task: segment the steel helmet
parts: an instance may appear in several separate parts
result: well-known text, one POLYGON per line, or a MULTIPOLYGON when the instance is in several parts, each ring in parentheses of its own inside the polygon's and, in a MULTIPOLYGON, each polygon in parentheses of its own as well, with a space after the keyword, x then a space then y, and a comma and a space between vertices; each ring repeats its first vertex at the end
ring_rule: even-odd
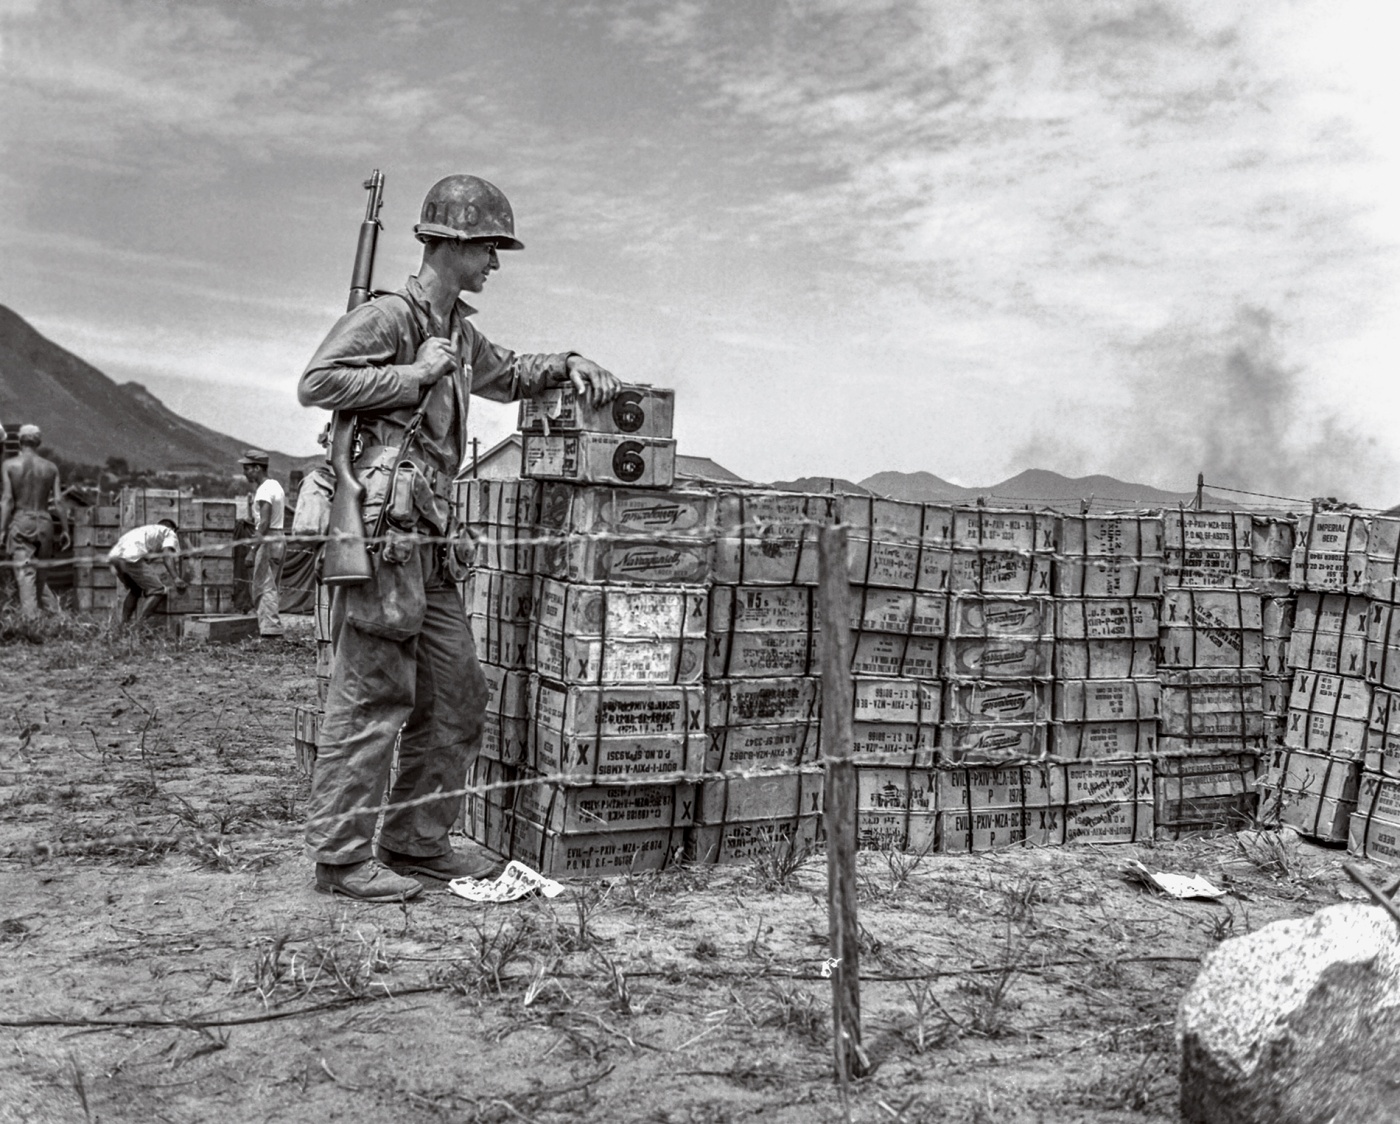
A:
POLYGON ((423 202, 420 221, 413 230, 420 241, 435 238, 469 241, 479 239, 494 239, 499 250, 523 250, 523 244, 514 237, 513 211, 506 197, 496 186, 481 178, 465 174, 454 174, 441 179, 429 191, 423 202))

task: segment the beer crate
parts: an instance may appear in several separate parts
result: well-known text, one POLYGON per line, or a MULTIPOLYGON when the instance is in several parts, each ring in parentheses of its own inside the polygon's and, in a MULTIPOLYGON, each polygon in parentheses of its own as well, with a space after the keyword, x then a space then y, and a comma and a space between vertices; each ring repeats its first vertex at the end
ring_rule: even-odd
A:
POLYGON ((483 616, 472 616, 469 620, 469 627, 478 657, 481 661, 517 669, 528 669, 532 667, 531 624, 519 622, 502 622, 495 618, 483 616))
POLYGON ((1294 550, 1289 573, 1289 586, 1297 590, 1365 594, 1369 592, 1369 557, 1363 552, 1346 553, 1316 550, 1299 547, 1294 550))
POLYGON ((1262 641, 1263 619, 1261 595, 1250 590, 1170 589, 1164 594, 1158 663, 1165 668, 1262 668, 1262 641))
POLYGON ((851 590, 852 606, 851 627, 862 632, 880 632, 900 635, 945 636, 948 630, 948 595, 941 593, 923 593, 910 590, 896 590, 861 586, 851 590))
POLYGON ((954 592, 997 594, 1053 596, 1053 555, 1046 553, 1029 554, 991 550, 953 549, 946 562, 946 580, 942 586, 933 584, 939 571, 939 558, 932 554, 926 557, 920 572, 926 574, 919 588, 928 589, 947 588, 954 592))
POLYGON ((644 587, 592 585, 537 578, 534 585, 532 619, 543 629, 566 633, 570 638, 610 640, 619 638, 661 640, 705 637, 708 623, 706 592, 701 586, 652 586, 644 587))
POLYGON ((1167 588, 1237 587, 1250 584, 1254 540, 1253 521, 1249 513, 1200 511, 1180 508, 1165 510, 1163 522, 1167 588))
MULTIPOLYGON (((918 636, 902 636, 884 633, 860 633, 853 638, 851 671, 856 675, 886 678, 935 679, 940 677, 945 646, 948 642, 936 637, 918 636)), ((810 666, 814 669, 821 653, 816 645, 810 666)))
POLYGON ((1306 836, 1328 842, 1344 842, 1347 837, 1348 821, 1357 806, 1361 767, 1359 762, 1350 762, 1297 750, 1276 747, 1266 755, 1264 773, 1260 785, 1260 818, 1267 823, 1277 822, 1294 828, 1306 836))
POLYGON ((584 432, 575 434, 524 434, 522 440, 522 477, 594 484, 670 488, 674 482, 676 441, 670 439, 650 438, 584 432))
POLYGON ((1344 760, 1363 760, 1368 746, 1368 733, 1373 707, 1373 688, 1363 680, 1303 670, 1296 673, 1283 742, 1289 747, 1327 755, 1344 760))
POLYGON ((464 607, 469 617, 493 620, 498 625, 527 623, 531 620, 534 605, 535 579, 531 576, 483 567, 473 567, 463 584, 464 607))
POLYGON ((1373 517, 1368 542, 1364 593, 1374 600, 1391 604, 1400 603, 1400 517, 1379 515, 1373 517))
POLYGON ((1369 734, 1364 761, 1365 771, 1389 777, 1400 778, 1400 693, 1386 688, 1376 687, 1373 691, 1372 709, 1369 719, 1369 734))
POLYGON ((1045 597, 990 597, 958 594, 951 599, 947 635, 954 638, 988 639, 1006 637, 1052 639, 1055 635, 1055 602, 1045 597))
POLYGON ((1359 783, 1357 808, 1351 817, 1348 830, 1348 853, 1356 857, 1377 860, 1393 865, 1400 865, 1400 780, 1364 771, 1359 783))
POLYGON ((1053 641, 1036 638, 1001 637, 989 639, 958 638, 944 641, 944 673, 947 678, 959 678, 993 680, 1020 680, 1051 677, 1053 671, 1052 662, 1055 646, 1053 641))
POLYGON ((515 793, 514 783, 520 774, 517 768, 485 757, 478 757, 469 765, 466 781, 468 788, 480 787, 480 791, 469 791, 464 798, 461 816, 462 828, 471 839, 499 855, 507 855, 510 849, 510 809, 515 793))
POLYGON ((1077 559, 1119 558, 1126 559, 1163 559, 1165 546, 1163 517, 1159 514, 1127 513, 1098 516, 1066 514, 1059 516, 1058 547, 1061 562, 1077 559))
POLYGON ((951 725, 981 722, 1045 722, 1051 717, 1052 709, 1051 685, 1044 680, 1027 680, 997 682, 948 680, 943 685, 943 720, 951 725))
POLYGON ((533 573, 536 527, 540 502, 540 483, 533 480, 508 479, 504 480, 474 479, 454 483, 453 509, 459 522, 468 526, 476 539, 475 564, 482 567, 517 573, 533 573))
POLYGON ((1048 749, 1049 727, 1045 722, 984 722, 962 724, 944 723, 938 731, 937 762, 943 766, 972 765, 989 765, 1010 762, 1039 760, 1045 757, 1048 749))
POLYGON ((647 438, 672 438, 675 394, 673 390, 641 384, 624 384, 612 401, 602 406, 595 406, 579 396, 571 385, 547 390, 536 396, 522 399, 519 414, 519 430, 529 434, 578 433, 625 435, 647 438))
POLYGON ((940 737, 940 728, 937 724, 874 722, 853 721, 852 726, 852 752, 858 765, 865 767, 867 761, 876 763, 908 767, 927 767, 933 765, 940 737))
POLYGON ((946 547, 953 543, 954 510, 951 506, 865 495, 840 494, 836 499, 837 521, 847 526, 852 537, 892 542, 922 543, 929 546, 946 547))
POLYGON ((1153 768, 1150 760, 1120 761, 1045 762, 982 767, 940 768, 931 774, 933 806, 938 810, 1039 807, 1145 801, 1152 798, 1153 768))
POLYGON ((952 520, 952 543, 955 548, 1030 553, 1054 554, 1057 549, 1058 515, 1049 511, 1001 510, 978 507, 960 507, 954 510, 952 520))
POLYGON ((943 711, 942 685, 936 681, 891 677, 855 676, 852 681, 853 708, 852 717, 854 721, 871 725, 890 724, 910 724, 921 725, 938 722, 943 711))

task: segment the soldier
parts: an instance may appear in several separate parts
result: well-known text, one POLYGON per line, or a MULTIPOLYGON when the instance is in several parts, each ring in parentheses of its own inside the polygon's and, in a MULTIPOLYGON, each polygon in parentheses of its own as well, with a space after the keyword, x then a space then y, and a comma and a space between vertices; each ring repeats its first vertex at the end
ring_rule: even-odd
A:
POLYGON ((109 551, 107 560, 125 593, 120 608, 120 626, 142 624, 157 607, 164 604, 171 588, 181 593, 188 587, 177 568, 180 545, 175 521, 168 518, 124 532, 109 551))
POLYGON ((479 846, 453 851, 448 835, 462 801, 461 795, 387 811, 375 848, 375 810, 385 792, 396 738, 402 726, 398 773, 389 804, 461 789, 480 746, 487 690, 442 542, 418 542, 417 534, 440 540, 451 531, 451 481, 466 466, 469 394, 507 402, 570 383, 597 405, 613 399, 619 386, 614 375, 576 353, 517 354, 489 342, 468 320, 475 310, 458 299, 464 292, 479 293, 500 264, 497 251, 520 250, 510 205, 499 188, 472 175, 451 175, 438 182, 425 198, 415 234, 424 247, 420 269, 399 292, 378 297, 341 317, 312 359, 298 386, 301 404, 356 413, 361 450, 354 468, 365 489, 365 523, 372 528, 382 505, 391 513, 386 541, 374 548, 372 582, 339 589, 334 610, 337 644, 308 805, 307 852, 316 863, 316 889, 369 901, 394 901, 413 896, 423 888, 410 874, 439 879, 489 876, 501 861, 479 846), (408 424, 421 404, 424 419, 405 456, 414 466, 405 472, 397 455, 408 424))
POLYGON ((0 490, 0 541, 4 542, 14 568, 20 598, 21 616, 30 618, 38 616, 41 602, 48 611, 58 611, 58 599, 45 583, 42 564, 53 556, 55 514, 58 522, 60 549, 66 549, 70 542, 66 513, 61 497, 59 469, 54 463, 38 454, 42 434, 38 426, 26 424, 19 428, 19 454, 0 465, 3 486, 0 490))
POLYGON ((252 589, 258 620, 260 637, 264 639, 280 638, 285 634, 280 616, 279 584, 286 546, 284 529, 285 515, 285 493, 280 483, 268 475, 269 458, 267 452, 249 448, 240 460, 245 477, 255 488, 251 510, 255 536, 252 554, 252 589))

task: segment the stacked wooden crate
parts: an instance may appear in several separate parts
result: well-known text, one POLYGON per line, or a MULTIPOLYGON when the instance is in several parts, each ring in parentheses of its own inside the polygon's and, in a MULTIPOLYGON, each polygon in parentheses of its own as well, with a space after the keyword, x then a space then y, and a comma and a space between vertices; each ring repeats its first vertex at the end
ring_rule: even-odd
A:
POLYGON ((98 505, 75 510, 72 523, 74 607, 83 612, 109 612, 121 599, 115 574, 108 565, 107 554, 122 532, 119 505, 98 505))
POLYGON ((1400 611, 1400 518, 1379 515, 1370 522, 1363 584, 1369 600, 1367 620, 1366 679, 1372 695, 1357 791, 1357 804, 1348 829, 1348 849, 1353 855, 1400 863, 1400 611))
POLYGON ((1259 764, 1282 717, 1284 655, 1293 607, 1283 577, 1292 543, 1291 523, 1237 511, 1201 511, 1179 508, 1163 513, 1167 563, 1159 651, 1162 684, 1160 738, 1155 768, 1159 836, 1241 827, 1254 820, 1259 764))
POLYGON ((1261 817, 1291 826, 1309 837, 1328 842, 1345 841, 1356 804, 1363 760, 1367 750, 1373 688, 1367 681, 1367 639, 1371 602, 1367 595, 1366 560, 1369 520, 1353 512, 1314 512, 1299 523, 1297 548, 1293 551, 1291 581, 1297 594, 1287 662, 1293 674, 1287 721, 1281 744, 1271 749, 1263 782, 1261 817))

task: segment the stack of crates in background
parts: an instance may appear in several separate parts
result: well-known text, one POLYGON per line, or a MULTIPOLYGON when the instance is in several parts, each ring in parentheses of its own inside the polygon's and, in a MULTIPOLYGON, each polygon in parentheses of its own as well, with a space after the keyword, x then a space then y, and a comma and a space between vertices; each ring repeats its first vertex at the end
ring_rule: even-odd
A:
POLYGON ((118 593, 118 581, 107 561, 108 553, 122 532, 120 506, 99 504, 74 511, 72 525, 73 583, 75 607, 78 611, 108 613, 123 598, 118 593))
POLYGON ((119 492, 117 505, 81 509, 74 516, 74 583, 76 607, 83 611, 109 612, 124 596, 107 562, 107 553, 121 533, 168 519, 177 523, 181 552, 178 570, 188 585, 184 591, 171 591, 159 611, 168 617, 189 614, 224 614, 234 612, 234 545, 236 520, 246 516, 246 500, 196 498, 188 491, 127 486, 119 492))
POLYGON ((1291 546, 1291 524, 1238 511, 1202 511, 1180 508, 1164 512, 1165 570, 1159 650, 1161 709, 1156 776, 1159 835, 1168 836, 1246 826, 1256 816, 1258 767, 1282 714, 1282 657, 1291 620, 1291 603, 1282 580, 1291 546))
POLYGON ((701 781, 699 810, 687 853, 695 862, 727 863, 788 849, 798 853, 814 846, 820 835, 820 633, 817 597, 819 529, 837 518, 837 497, 759 490, 720 490, 714 494, 714 554, 705 655, 708 740, 704 771, 731 775, 701 781))
POLYGON ((1372 693, 1366 741, 1358 783, 1357 804, 1349 825, 1348 849, 1353 855, 1400 863, 1400 611, 1400 518, 1376 515, 1370 523, 1363 583, 1369 600, 1367 623, 1366 678, 1372 693))
POLYGON ((1261 818, 1291 826, 1305 836, 1325 842, 1344 842, 1357 801, 1361 770, 1367 748, 1373 689, 1367 681, 1367 639, 1371 600, 1366 594, 1368 519, 1354 512, 1315 512, 1299 522, 1298 544, 1292 553, 1291 582, 1297 593, 1288 657, 1292 680, 1287 721, 1281 744, 1271 749, 1263 782, 1261 818))

